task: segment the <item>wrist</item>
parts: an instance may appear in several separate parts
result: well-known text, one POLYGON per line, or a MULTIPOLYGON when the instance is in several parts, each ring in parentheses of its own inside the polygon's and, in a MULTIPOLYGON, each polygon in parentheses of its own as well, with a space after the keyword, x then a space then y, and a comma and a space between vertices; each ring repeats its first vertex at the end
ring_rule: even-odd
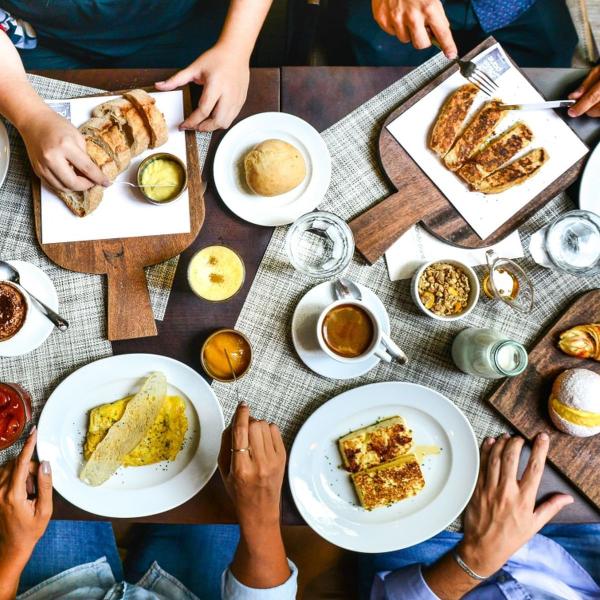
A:
POLYGON ((217 51, 223 54, 226 58, 245 65, 249 67, 251 55, 254 47, 254 43, 249 45, 235 39, 232 39, 228 36, 222 34, 213 47, 217 51))
POLYGON ((455 550, 467 566, 478 575, 484 577, 489 577, 501 568, 505 561, 496 561, 489 551, 485 549, 485 545, 472 541, 463 539, 457 546, 455 550))

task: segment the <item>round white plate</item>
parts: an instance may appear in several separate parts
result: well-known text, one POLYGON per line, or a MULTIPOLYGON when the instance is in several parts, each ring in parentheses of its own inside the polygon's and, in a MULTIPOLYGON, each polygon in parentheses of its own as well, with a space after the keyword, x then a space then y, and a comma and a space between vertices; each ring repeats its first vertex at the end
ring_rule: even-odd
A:
POLYGON ((471 496, 478 476, 479 454, 477 442, 471 426, 461 411, 447 398, 427 387, 403 382, 388 382, 362 386, 343 393, 327 402, 312 414, 300 430, 294 442, 289 458, 289 481, 296 506, 307 523, 321 536, 333 544, 353 551, 370 553, 392 551, 411 546, 430 538, 447 527, 464 509, 471 496), (367 511, 360 507, 348 473, 342 468, 337 443, 338 438, 351 431, 374 423, 379 419, 397 415, 403 416, 414 433, 414 445, 438 445, 442 450, 440 454, 426 457, 422 467, 426 485, 418 495, 390 506, 367 511))
POLYGON ((0 187, 4 183, 7 173, 9 164, 10 156, 10 147, 7 130, 1 120, 0 123, 0 187))
POLYGON ((244 220, 263 226, 278 226, 292 223, 300 216, 315 209, 322 200, 329 186, 331 175, 331 158, 327 147, 322 137, 312 126, 303 120, 287 113, 269 112, 254 115, 243 120, 230 129, 219 144, 214 158, 213 171, 215 184, 221 198, 230 210, 244 220), (291 191, 277 196, 269 197, 260 196, 251 192, 246 183, 243 163, 244 155, 257 144, 268 139, 280 139, 294 145, 303 155, 306 165, 307 173, 303 182, 291 191))
POLYGON ((134 518, 160 513, 181 505, 199 492, 215 473, 224 423, 222 410, 212 390, 205 380, 193 369, 171 358, 150 354, 131 354, 110 357, 88 364, 70 375, 57 387, 46 402, 38 424, 38 454, 41 460, 50 460, 55 489, 72 504, 91 513, 107 517, 122 518, 134 518), (168 379, 168 394, 181 396, 185 400, 188 430, 183 448, 173 462, 164 462, 142 467, 122 467, 102 486, 90 487, 77 478, 83 465, 82 450, 87 428, 88 411, 98 405, 120 399, 139 390, 142 380, 153 371, 161 371, 168 379))
MULTIPOLYGON (((0 344, 0 356, 8 357, 19 356, 35 350, 44 343, 54 329, 54 325, 41 313, 27 293, 23 291, 28 296, 29 306, 26 320, 21 329, 16 335, 0 344)), ((7 262, 17 269, 20 275, 21 284, 28 290, 54 310, 58 311, 59 304, 56 290, 52 282, 45 272, 33 264, 20 260, 7 260, 7 262)))
POLYGON ((580 208, 586 210, 593 212, 600 216, 600 144, 598 144, 592 153, 588 160, 582 176, 580 187, 579 204, 580 208))
MULTIPOLYGON (((344 363, 336 361, 320 349, 316 334, 316 327, 319 316, 326 306, 337 300, 334 291, 333 282, 324 282, 311 289, 299 302, 293 315, 291 326, 293 344, 300 358, 309 369, 324 377, 335 379, 350 379, 363 375, 379 364, 380 359, 375 356, 356 363, 344 363)), ((379 317, 384 331, 390 334, 390 323, 386 309, 375 293, 361 284, 357 284, 362 293, 363 301, 379 317)))

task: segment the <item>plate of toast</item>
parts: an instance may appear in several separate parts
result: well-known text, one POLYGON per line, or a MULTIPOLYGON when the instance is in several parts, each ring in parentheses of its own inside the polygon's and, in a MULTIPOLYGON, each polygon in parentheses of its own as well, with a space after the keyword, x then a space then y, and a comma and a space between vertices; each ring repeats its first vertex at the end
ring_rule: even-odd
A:
POLYGON ((479 450, 473 429, 465 416, 455 404, 434 390, 420 385, 402 382, 386 382, 362 386, 340 394, 327 402, 311 415, 297 435, 290 454, 289 477, 292 494, 300 514, 316 532, 333 544, 352 551, 369 553, 394 551, 420 543, 442 531, 460 515, 468 502, 474 489, 479 469, 479 450))

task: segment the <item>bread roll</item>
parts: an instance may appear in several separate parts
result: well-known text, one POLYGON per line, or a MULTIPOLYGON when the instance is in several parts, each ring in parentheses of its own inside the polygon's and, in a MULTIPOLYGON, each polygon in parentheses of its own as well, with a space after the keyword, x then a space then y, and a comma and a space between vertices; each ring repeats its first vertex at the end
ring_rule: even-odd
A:
POLYGON ((304 179, 306 175, 306 166, 303 156, 297 148, 286 142, 275 138, 261 142, 245 155, 244 164, 247 184, 254 193, 264 196, 273 196, 283 194, 297 187, 304 179))
POLYGON ((600 433, 600 375, 590 370, 577 368, 563 371, 556 379, 553 385, 549 400, 549 412, 554 425, 560 430, 568 434, 579 437, 591 436, 600 433))

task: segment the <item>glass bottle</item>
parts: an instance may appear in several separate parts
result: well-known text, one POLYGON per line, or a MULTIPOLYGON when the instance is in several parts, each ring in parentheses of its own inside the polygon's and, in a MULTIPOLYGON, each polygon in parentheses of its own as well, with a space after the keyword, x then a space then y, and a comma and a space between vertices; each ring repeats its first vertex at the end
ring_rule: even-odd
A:
POLYGON ((452 343, 452 357, 457 367, 465 373, 478 377, 490 379, 497 379, 516 376, 524 371, 528 363, 527 351, 522 344, 508 338, 500 332, 493 329, 467 328, 458 334, 452 343))

